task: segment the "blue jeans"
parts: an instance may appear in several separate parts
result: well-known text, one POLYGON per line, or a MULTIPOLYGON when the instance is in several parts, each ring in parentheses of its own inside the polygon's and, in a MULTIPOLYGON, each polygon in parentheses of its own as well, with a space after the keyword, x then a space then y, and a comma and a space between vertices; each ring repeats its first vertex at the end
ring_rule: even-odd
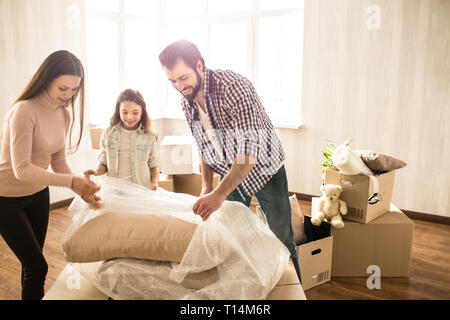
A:
MULTIPOLYGON (((271 180, 261 189, 255 195, 264 214, 269 227, 282 243, 287 247, 289 251, 300 282, 301 282, 300 268, 298 262, 298 256, 293 237, 293 233, 291 221, 291 208, 289 199, 288 186, 285 168, 283 165, 276 174, 272 176, 271 180)), ((236 189, 228 195, 227 200, 232 201, 238 201, 249 207, 251 200, 251 196, 244 200, 236 189)))

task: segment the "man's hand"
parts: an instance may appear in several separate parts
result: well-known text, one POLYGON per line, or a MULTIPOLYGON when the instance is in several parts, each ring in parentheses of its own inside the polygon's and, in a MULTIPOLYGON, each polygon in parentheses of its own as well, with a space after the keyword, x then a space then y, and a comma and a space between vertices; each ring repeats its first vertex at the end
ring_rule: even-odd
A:
POLYGON ((203 221, 207 220, 210 215, 221 207, 226 198, 226 197, 221 194, 215 190, 215 191, 207 194, 203 196, 194 204, 193 208, 193 212, 201 216, 203 221))
POLYGON ((242 155, 238 154, 235 159, 228 173, 214 190, 210 192, 212 188, 213 171, 203 163, 202 172, 203 181, 202 186, 202 191, 200 195, 200 199, 193 205, 193 212, 201 216, 204 221, 214 212, 221 207, 226 198, 232 191, 236 189, 249 173, 253 167, 257 159, 248 155, 242 155))

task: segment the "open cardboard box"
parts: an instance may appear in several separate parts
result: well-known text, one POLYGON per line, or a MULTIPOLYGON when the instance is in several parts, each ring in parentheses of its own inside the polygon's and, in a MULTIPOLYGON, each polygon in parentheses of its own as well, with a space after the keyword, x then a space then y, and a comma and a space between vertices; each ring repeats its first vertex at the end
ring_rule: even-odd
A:
MULTIPOLYGON (((303 290, 307 290, 329 281, 331 277, 331 270, 333 241, 333 237, 330 233, 330 224, 324 223, 319 227, 311 225, 310 220, 311 216, 305 215, 305 227, 309 242, 296 246, 297 251, 303 290)), ((256 206, 256 213, 261 220, 266 223, 265 216, 260 206, 256 206)))
POLYGON ((368 176, 362 175, 346 175, 339 172, 337 168, 333 167, 326 170, 325 175, 325 184, 334 184, 342 186, 343 190, 339 198, 347 203, 348 211, 347 215, 343 215, 343 219, 366 224, 389 211, 391 202, 394 182, 395 170, 390 171, 376 176, 379 186, 379 191, 377 197, 371 199, 369 204, 369 200, 374 194, 374 187, 368 176))
POLYGON ((311 216, 307 215, 304 215, 305 220, 305 231, 307 234, 308 242, 297 246, 298 258, 302 280, 302 285, 305 290, 315 287, 331 280, 332 255, 333 249, 333 235, 330 235, 330 225, 327 223, 322 223, 320 227, 313 226, 310 222, 311 216))

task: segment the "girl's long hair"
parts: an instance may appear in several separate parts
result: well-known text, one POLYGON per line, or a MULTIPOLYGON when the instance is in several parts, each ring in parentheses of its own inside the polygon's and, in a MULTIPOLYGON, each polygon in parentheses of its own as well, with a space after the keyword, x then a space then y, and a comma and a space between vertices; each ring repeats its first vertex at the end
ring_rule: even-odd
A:
POLYGON ((13 105, 20 101, 31 99, 40 94, 45 90, 46 90, 53 80, 63 75, 69 75, 78 76, 81 78, 78 91, 67 104, 66 108, 70 107, 71 113, 71 120, 68 135, 68 148, 69 153, 73 153, 77 151, 81 142, 84 124, 85 83, 84 74, 84 69, 80 60, 73 54, 65 50, 60 50, 52 53, 44 60, 28 84, 16 100, 13 105), (72 132, 76 119, 75 104, 78 93, 80 96, 79 122, 80 130, 76 144, 72 146, 72 132))
POLYGON ((139 91, 131 89, 127 89, 121 92, 116 102, 115 111, 113 115, 110 120, 110 126, 112 127, 121 121, 120 116, 120 106, 122 102, 127 101, 133 102, 140 106, 142 110, 141 118, 138 125, 141 125, 145 133, 149 133, 153 135, 158 139, 158 134, 152 129, 151 124, 151 120, 147 112, 146 108, 146 104, 144 99, 142 95, 139 91))

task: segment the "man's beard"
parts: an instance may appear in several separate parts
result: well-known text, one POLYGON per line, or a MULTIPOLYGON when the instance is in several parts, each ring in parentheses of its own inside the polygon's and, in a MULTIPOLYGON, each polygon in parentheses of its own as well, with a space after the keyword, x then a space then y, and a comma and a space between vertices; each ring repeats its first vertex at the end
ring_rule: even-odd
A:
POLYGON ((202 81, 202 80, 198 71, 196 70, 194 70, 196 74, 196 79, 197 81, 194 87, 191 86, 190 88, 192 88, 192 93, 187 95, 183 95, 182 91, 187 88, 184 88, 180 92, 191 104, 197 95, 201 87, 202 81))

